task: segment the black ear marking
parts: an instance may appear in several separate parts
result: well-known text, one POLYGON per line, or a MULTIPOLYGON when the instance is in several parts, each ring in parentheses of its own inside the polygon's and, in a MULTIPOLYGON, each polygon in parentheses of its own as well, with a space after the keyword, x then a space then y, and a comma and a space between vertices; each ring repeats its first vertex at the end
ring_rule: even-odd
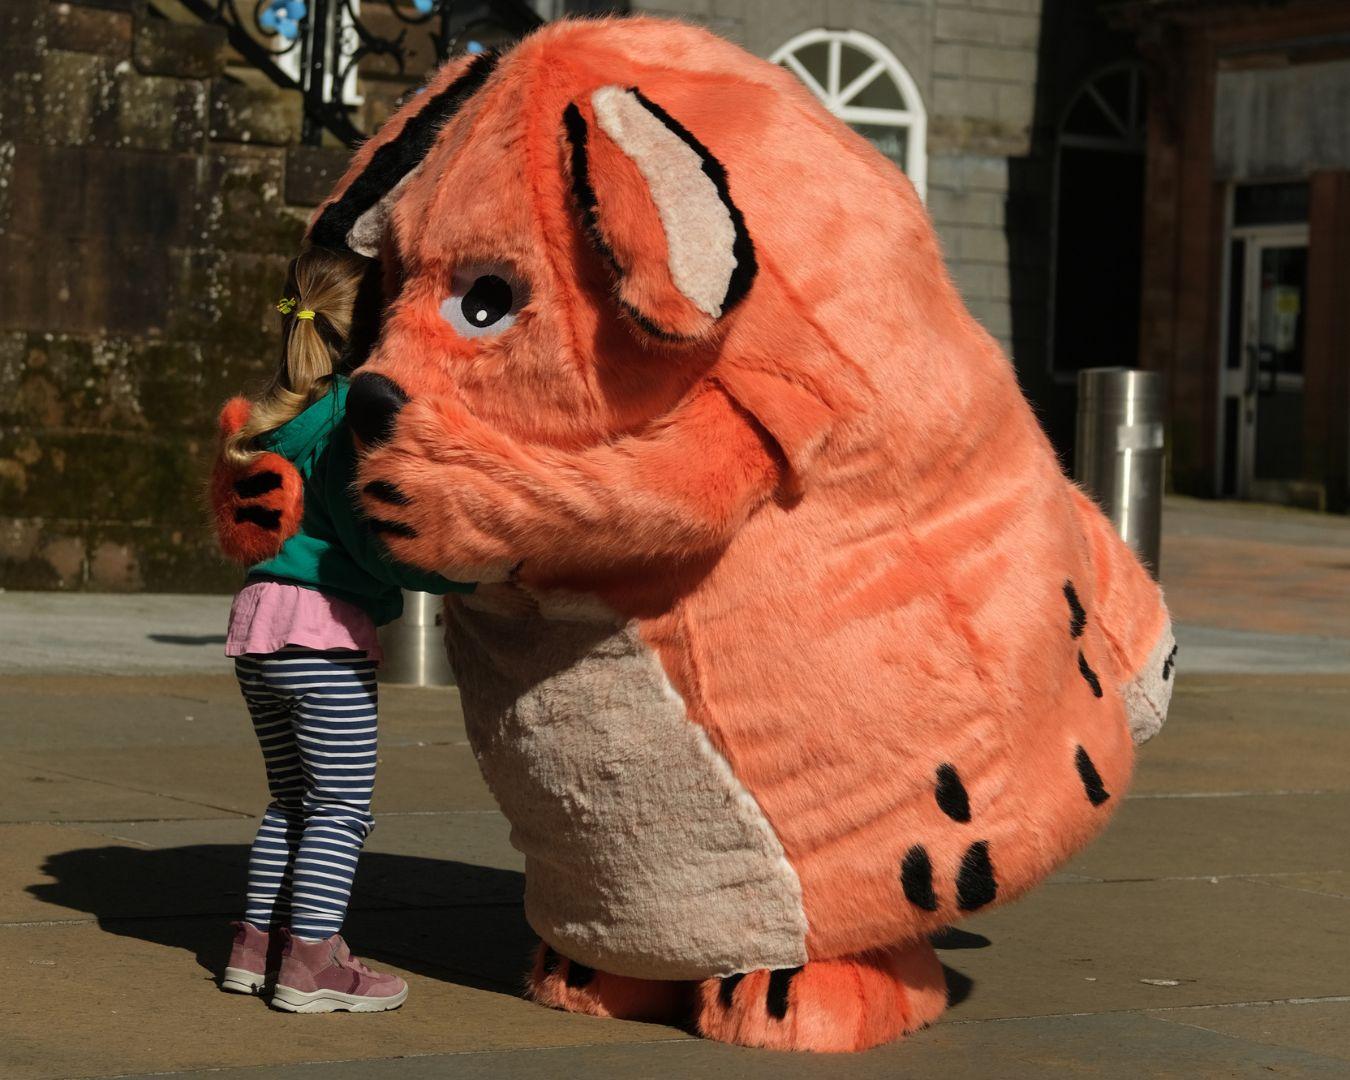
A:
POLYGON ((281 475, 268 469, 237 481, 232 485, 237 496, 241 498, 255 498, 282 486, 281 475))
POLYGON ((906 853, 902 860, 901 873, 901 881, 903 890, 907 899, 918 908, 931 912, 937 910, 938 904, 933 890, 931 861, 923 845, 914 845, 906 853))
POLYGON ((1105 788, 1101 777, 1085 748, 1080 745, 1076 748, 1075 759, 1075 764, 1089 802, 1094 806, 1099 806, 1104 803, 1110 798, 1110 794, 1105 788))
POLYGON ((591 982, 595 975, 595 969, 585 965, 580 964, 575 961, 569 961, 568 969, 565 979, 565 984, 568 988, 577 989, 583 988, 591 982))
POLYGON ((1078 664, 1079 672, 1090 687, 1095 697, 1102 698, 1103 692, 1099 678, 1089 665, 1084 654, 1080 649, 1078 656, 1078 664))
POLYGON ((789 1005, 789 992, 792 979, 802 970, 801 966, 776 970, 771 971, 766 997, 766 1007, 770 1017, 780 1021, 786 1017, 789 1005))
POLYGON ((239 524, 249 523, 270 531, 280 530, 281 509, 267 509, 256 506, 237 507, 234 516, 235 522, 239 524))
POLYGON ((964 911, 975 910, 993 901, 997 894, 997 883, 990 860, 988 841, 979 841, 968 848, 963 858, 957 880, 957 891, 958 907, 964 911))
POLYGON ((309 238, 315 245, 336 250, 349 250, 348 235, 360 217, 373 207, 426 158, 443 127, 485 83, 495 68, 499 58, 495 52, 485 52, 475 57, 462 74, 407 121, 398 136, 375 151, 367 167, 352 183, 339 200, 325 210, 313 227, 309 238))
POLYGON ((1179 646, 1174 644, 1165 660, 1162 671, 1162 677, 1165 682, 1170 679, 1175 666, 1175 659, 1178 652, 1179 646))
POLYGON ((1063 591, 1070 610, 1070 632, 1072 638, 1076 639, 1083 635, 1086 625, 1087 617, 1086 612, 1079 599, 1072 581, 1066 580, 1063 586, 1063 591))
POLYGON ((630 87, 631 91, 640 104, 693 150, 699 158, 704 173, 714 185, 719 197, 728 210, 735 232, 733 251, 736 261, 722 304, 722 316, 726 315, 749 291, 758 270, 756 253, 742 213, 731 196, 725 167, 700 140, 664 109, 649 99, 636 87, 630 87))
POLYGON ((724 1008, 730 1009, 734 1002, 734 991, 744 977, 744 973, 736 973, 721 979, 718 991, 719 1001, 724 1008))
POLYGON ((960 823, 968 823, 971 819, 968 794, 954 766, 944 763, 936 769, 937 782, 935 792, 935 798, 940 809, 953 820, 960 823))

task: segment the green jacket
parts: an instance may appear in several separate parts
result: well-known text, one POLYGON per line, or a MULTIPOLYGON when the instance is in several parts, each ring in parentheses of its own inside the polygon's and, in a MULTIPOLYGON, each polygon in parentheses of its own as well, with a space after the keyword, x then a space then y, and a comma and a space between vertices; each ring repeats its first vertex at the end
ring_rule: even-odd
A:
POLYGON ((438 594, 454 591, 470 592, 474 588, 394 562, 364 522, 354 502, 352 487, 356 473, 355 450, 345 416, 348 380, 340 376, 334 380, 333 389, 286 424, 258 439, 259 448, 276 452, 293 463, 304 481, 304 510, 298 531, 286 541, 277 556, 249 568, 248 580, 275 580, 321 591, 362 607, 379 626, 398 618, 403 609, 402 588, 438 594))

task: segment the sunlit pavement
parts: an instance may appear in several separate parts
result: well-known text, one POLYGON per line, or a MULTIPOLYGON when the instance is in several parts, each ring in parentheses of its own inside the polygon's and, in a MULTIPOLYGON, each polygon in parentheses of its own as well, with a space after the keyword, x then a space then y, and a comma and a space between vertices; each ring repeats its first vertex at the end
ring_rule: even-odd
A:
POLYGON ((1134 789, 1108 833, 1053 881, 1018 903, 970 920, 942 951, 956 1002, 942 1023, 899 1044, 845 1059, 754 1052, 700 1042, 679 1029, 555 1014, 522 1001, 517 992, 533 940, 521 914, 521 863, 470 756, 453 691, 386 689, 376 828, 362 865, 348 936, 358 954, 407 976, 413 992, 402 1011, 378 1016, 291 1016, 213 985, 240 902, 246 846, 265 796, 257 750, 219 649, 227 598, 0 595, 0 986, 0 1077, 27 1078, 192 1074, 271 1077, 749 1077, 1350 1076, 1350 521, 1295 512, 1170 500, 1162 574, 1181 631, 1182 659, 1170 726, 1142 752, 1134 789))

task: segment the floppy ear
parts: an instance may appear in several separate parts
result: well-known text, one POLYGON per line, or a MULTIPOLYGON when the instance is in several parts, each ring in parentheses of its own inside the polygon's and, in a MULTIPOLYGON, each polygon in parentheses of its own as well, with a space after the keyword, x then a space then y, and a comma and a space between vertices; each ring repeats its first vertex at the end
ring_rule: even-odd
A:
POLYGON ((706 337, 751 288, 757 272, 754 247, 742 214, 732 198, 726 170, 702 142, 639 89, 609 85, 595 90, 585 99, 569 104, 564 113, 564 135, 569 153, 573 194, 588 236, 615 273, 618 302, 640 327, 657 337, 678 340, 706 337))
POLYGON ((374 257, 379 251, 397 193, 426 158, 442 128, 485 83, 497 64, 496 53, 484 53, 451 61, 440 70, 427 87, 391 117, 376 136, 360 148, 330 198, 319 208, 311 225, 309 239, 314 245, 374 257))

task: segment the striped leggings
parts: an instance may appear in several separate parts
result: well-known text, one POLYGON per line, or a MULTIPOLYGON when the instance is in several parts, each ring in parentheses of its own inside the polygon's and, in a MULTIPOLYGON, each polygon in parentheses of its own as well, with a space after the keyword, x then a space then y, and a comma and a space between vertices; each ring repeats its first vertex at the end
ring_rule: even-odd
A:
POLYGON ((236 657, 236 672, 263 754, 271 798, 250 851, 246 921, 265 931, 288 925, 295 935, 316 940, 341 931, 359 855, 374 822, 369 810, 376 766, 377 732, 376 662, 360 651, 320 651, 290 646, 277 653, 236 657))

